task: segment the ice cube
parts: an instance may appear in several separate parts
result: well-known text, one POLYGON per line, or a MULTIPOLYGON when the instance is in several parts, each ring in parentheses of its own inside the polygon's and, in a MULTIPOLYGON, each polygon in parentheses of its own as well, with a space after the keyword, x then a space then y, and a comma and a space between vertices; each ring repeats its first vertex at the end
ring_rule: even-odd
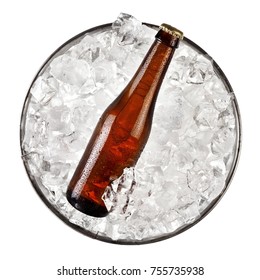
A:
POLYGON ((81 59, 76 59, 65 54, 61 56, 59 56, 52 61, 50 65, 51 69, 50 72, 55 78, 64 83, 68 83, 68 84, 80 87, 85 83, 90 74, 90 69, 88 63, 81 59))

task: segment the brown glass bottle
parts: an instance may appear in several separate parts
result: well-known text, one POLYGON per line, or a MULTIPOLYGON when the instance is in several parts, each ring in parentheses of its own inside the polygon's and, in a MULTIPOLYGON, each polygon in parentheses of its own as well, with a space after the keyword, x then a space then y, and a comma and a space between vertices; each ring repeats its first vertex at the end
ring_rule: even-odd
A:
POLYGON ((105 217, 108 213, 107 209, 102 199, 102 195, 109 184, 123 173, 123 169, 135 165, 149 137, 151 128, 155 103, 161 85, 169 64, 182 36, 182 32, 166 24, 163 24, 155 37, 155 40, 134 76, 122 92, 104 112, 97 125, 75 172, 68 187, 67 194, 67 198, 71 205, 85 214, 97 217, 105 217))

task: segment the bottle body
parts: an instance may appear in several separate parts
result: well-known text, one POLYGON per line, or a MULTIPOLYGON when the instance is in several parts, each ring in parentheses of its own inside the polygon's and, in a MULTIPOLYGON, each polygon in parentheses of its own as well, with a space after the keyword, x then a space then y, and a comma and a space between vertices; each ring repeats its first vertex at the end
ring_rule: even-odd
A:
POLYGON ((67 199, 75 208, 84 213, 92 216, 99 217, 107 216, 108 212, 102 199, 103 193, 108 185, 122 174, 124 169, 135 165, 149 137, 152 123, 154 107, 159 90, 175 49, 178 45, 179 39, 160 29, 154 42, 134 76, 123 91, 105 111, 102 115, 94 131, 85 151, 68 187, 67 194, 67 199))

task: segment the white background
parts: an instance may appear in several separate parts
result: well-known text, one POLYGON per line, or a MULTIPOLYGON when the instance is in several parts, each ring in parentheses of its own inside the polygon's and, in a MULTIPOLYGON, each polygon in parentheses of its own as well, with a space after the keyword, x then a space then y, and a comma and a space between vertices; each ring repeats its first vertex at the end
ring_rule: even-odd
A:
MULTIPOLYGON (((0 109, 1 153, 1 196, 0 209, 1 217, 0 278, 5 280, 14 279, 62 279, 56 273, 57 269, 63 265, 69 267, 108 267, 112 266, 147 269, 151 266, 205 266, 206 274, 201 277, 177 277, 161 276, 162 279, 259 279, 259 245, 260 229, 259 225, 260 191, 259 179, 260 171, 259 158, 260 154, 259 147, 260 93, 259 84, 260 52, 259 29, 260 23, 258 1, 229 1, 225 0, 211 1, 165 0, 161 1, 143 0, 108 0, 77 0, 13 1, 0 1, 0 66, 1 96, 0 109), (236 94, 241 110, 243 129, 243 143, 242 152, 238 168, 229 190, 216 208, 196 226, 176 237, 152 244, 137 246, 129 246, 115 245, 93 240, 69 228, 46 208, 31 186, 20 158, 19 137, 19 122, 24 99, 32 79, 46 58, 61 44, 82 31, 100 24, 112 22, 121 11, 131 14, 142 21, 157 24, 164 22, 171 24, 184 31, 186 36, 206 50, 222 68, 229 80, 236 94)), ((75 277, 65 279, 108 279, 108 277, 75 277)), ((152 277, 144 276, 135 279, 152 279, 152 277)), ((114 279, 125 279, 120 276, 114 279)))

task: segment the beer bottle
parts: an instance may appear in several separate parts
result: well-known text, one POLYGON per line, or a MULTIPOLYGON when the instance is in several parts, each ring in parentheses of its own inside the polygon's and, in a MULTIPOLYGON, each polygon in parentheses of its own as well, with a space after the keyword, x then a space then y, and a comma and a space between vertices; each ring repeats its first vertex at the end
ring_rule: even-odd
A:
POLYGON ((122 175, 124 168, 131 167, 135 165, 149 137, 152 124, 153 115, 156 99, 165 74, 174 52, 183 36, 182 32, 167 24, 162 24, 151 47, 145 57, 132 79, 121 93, 108 107, 102 115, 98 123, 79 163, 67 189, 67 198, 71 205, 83 213, 96 217, 103 217, 107 215, 108 211, 102 199, 102 196, 107 186, 114 180, 122 175))

